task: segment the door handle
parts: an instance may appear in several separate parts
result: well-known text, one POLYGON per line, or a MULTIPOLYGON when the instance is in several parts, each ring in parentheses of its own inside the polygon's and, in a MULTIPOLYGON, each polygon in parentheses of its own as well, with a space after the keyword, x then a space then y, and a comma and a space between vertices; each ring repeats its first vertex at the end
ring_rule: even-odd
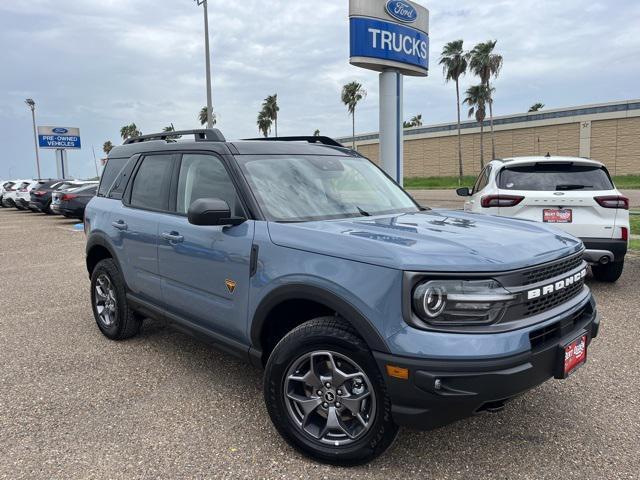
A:
POLYGON ((165 232, 161 234, 161 237, 166 240, 170 243, 181 243, 184 241, 184 237, 177 232, 165 232))
POLYGON ((112 225, 115 228, 122 231, 129 229, 127 223, 122 220, 118 220, 117 222, 113 222, 112 225))

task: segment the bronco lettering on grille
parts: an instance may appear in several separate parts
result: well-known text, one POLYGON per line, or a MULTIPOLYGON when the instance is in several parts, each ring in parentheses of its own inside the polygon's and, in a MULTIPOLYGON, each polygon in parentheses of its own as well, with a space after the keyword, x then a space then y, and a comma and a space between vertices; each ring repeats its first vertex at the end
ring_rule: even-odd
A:
POLYGON ((587 271, 588 270, 584 269, 582 271, 575 274, 570 277, 564 279, 556 282, 555 283, 538 288, 527 291, 527 300, 531 300, 539 297, 548 295, 555 292, 559 291, 570 286, 586 277, 587 271))

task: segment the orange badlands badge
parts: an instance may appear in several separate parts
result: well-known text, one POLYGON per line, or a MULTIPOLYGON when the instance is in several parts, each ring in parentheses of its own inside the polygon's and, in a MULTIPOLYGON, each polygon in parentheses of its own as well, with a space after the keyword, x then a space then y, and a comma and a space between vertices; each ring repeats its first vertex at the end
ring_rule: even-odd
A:
POLYGON ((227 279, 226 281, 225 279, 225 284, 230 293, 232 293, 233 294, 236 288, 236 282, 232 280, 227 279))

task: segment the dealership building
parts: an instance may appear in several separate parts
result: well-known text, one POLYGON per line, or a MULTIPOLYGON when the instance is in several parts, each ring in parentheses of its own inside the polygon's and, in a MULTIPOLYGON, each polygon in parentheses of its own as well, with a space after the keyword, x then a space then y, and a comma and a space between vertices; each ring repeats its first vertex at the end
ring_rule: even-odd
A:
MULTIPOLYGON (((494 117, 496 152, 498 159, 517 156, 558 155, 584 157, 601 161, 606 164, 612 175, 640 174, 640 100, 625 101, 579 106, 494 117)), ((404 130, 404 177, 458 176, 457 123, 451 123, 409 128, 404 130)), ((464 171, 466 175, 478 174, 480 168, 480 125, 474 121, 464 121, 461 126, 464 171)), ((379 164, 379 133, 356 134, 357 151, 379 164)), ((484 162, 491 160, 491 140, 489 120, 484 123, 484 162)), ((352 136, 338 139, 346 145, 352 145, 352 136)))

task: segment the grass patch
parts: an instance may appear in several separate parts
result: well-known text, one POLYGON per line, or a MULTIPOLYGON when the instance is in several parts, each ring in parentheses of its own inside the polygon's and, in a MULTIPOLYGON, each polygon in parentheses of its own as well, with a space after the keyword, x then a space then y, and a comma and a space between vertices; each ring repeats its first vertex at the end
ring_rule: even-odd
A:
POLYGON ((613 179, 615 184, 617 188, 622 189, 640 189, 640 175, 624 175, 620 176, 614 176, 613 179))
POLYGON ((404 187, 407 189, 455 189, 460 186, 464 187, 472 187, 476 180, 477 176, 464 176, 462 182, 461 186, 458 182, 458 177, 420 177, 404 178, 404 187))
POLYGON ((636 235, 640 235, 640 215, 632 215, 634 214, 630 215, 630 220, 631 234, 636 235))
POLYGON ((629 249, 636 252, 640 252, 640 240, 631 240, 629 245, 629 249))
MULTIPOLYGON (((459 187, 458 181, 458 177, 412 177, 404 179, 404 186, 408 189, 454 189, 459 187)), ((640 189, 640 175, 625 175, 612 177, 617 188, 622 189, 640 189)), ((465 176, 461 186, 465 186, 472 187, 476 180, 477 176, 465 176)))

